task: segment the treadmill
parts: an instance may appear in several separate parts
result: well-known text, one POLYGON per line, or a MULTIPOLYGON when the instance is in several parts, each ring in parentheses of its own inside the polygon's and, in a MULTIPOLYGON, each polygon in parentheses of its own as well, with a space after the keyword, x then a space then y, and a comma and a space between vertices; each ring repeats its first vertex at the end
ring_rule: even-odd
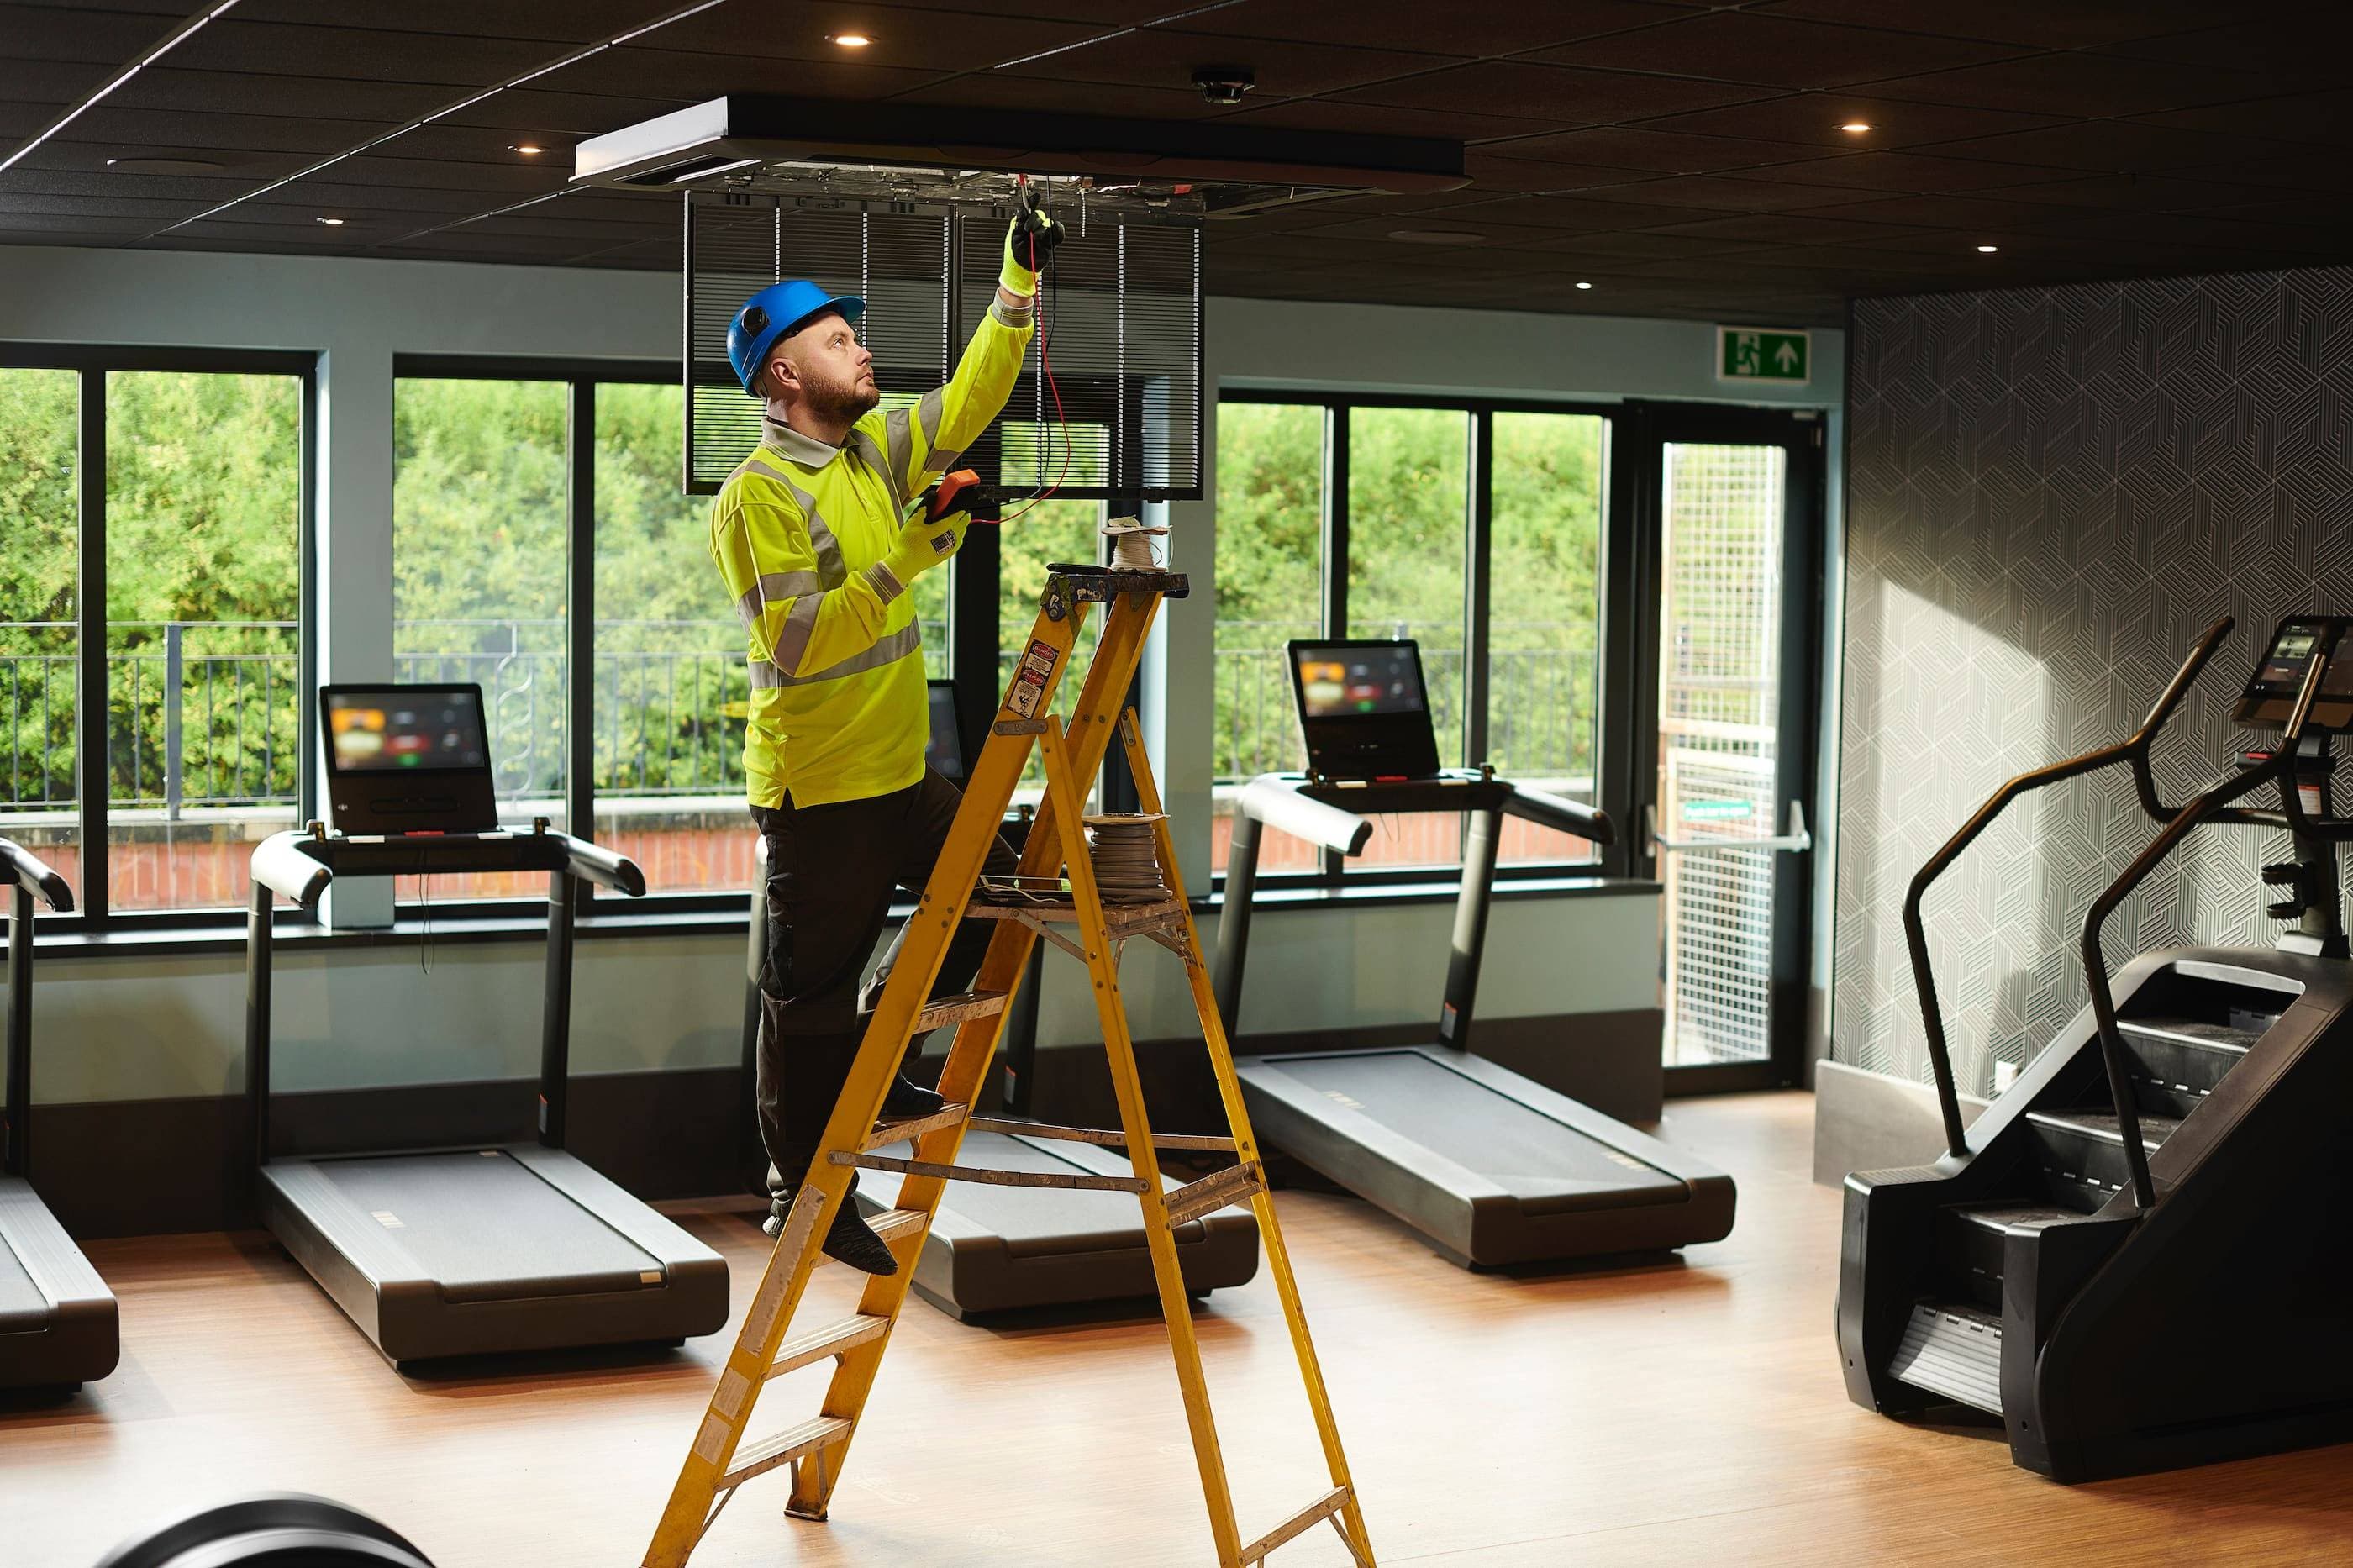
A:
POLYGON ((1602 812, 1499 778, 1492 769, 1440 770, 1417 647, 1409 641, 1327 640, 1290 644, 1293 685, 1309 752, 1310 773, 1261 774, 1237 800, 1216 951, 1215 984, 1250 1117, 1262 1139, 1414 1227, 1437 1252, 1465 1268, 1486 1268, 1615 1254, 1660 1252, 1724 1238, 1733 1226, 1736 1191, 1729 1176, 1687 1153, 1469 1051, 1502 818, 1508 815, 1607 845, 1614 830, 1602 812), (1271 825, 1332 851, 1355 856, 1370 837, 1372 814, 1459 811, 1470 818, 1445 989, 1432 1044, 1246 1056, 1240 1016, 1262 826, 1271 825))
POLYGON ((67 1391, 109 1375, 119 1360, 118 1309, 114 1297, 29 1184, 31 981, 36 901, 61 912, 72 910, 71 891, 59 875, 18 845, 0 837, 0 873, 9 884, 5 1050, 6 1106, 0 1115, 0 1388, 56 1388, 67 1391))
MULTIPOLYGON (((967 1317, 1027 1309, 1152 1298, 1157 1290, 1138 1207, 1131 1194, 1105 1191, 950 1184, 918 1258, 912 1283, 916 1295, 960 1321, 967 1317)), ((991 1168, 1096 1176, 1133 1176, 1132 1165, 1114 1148, 1022 1135, 1016 1117, 973 1119, 961 1144, 961 1160, 991 1168)), ((1248 1283, 1258 1270, 1257 1223, 1247 1207, 1229 1207, 1182 1224, 1174 1232, 1186 1289, 1195 1298, 1248 1283)), ((1008 1108, 1025 1113, 1035 1041, 1041 940, 1006 1020, 1008 1108)), ((755 886, 752 900, 744 1068, 747 1108, 755 1079, 755 1037, 759 1013, 758 972, 765 946, 767 912, 764 886, 755 886)), ((928 763, 961 784, 965 771, 949 681, 932 681, 928 763)), ((869 1218, 894 1207, 902 1178, 896 1173, 863 1171, 856 1198, 869 1218)), ((874 1151, 890 1157, 913 1157, 904 1143, 874 1151)), ((1016 836, 1027 831, 1027 815, 1006 825, 1016 836)), ((1164 1191, 1174 1191, 1181 1181, 1164 1173, 1164 1191)), ((755 862, 765 874, 765 841, 755 862)))
POLYGON ((396 1368, 448 1356, 681 1340, 721 1331, 728 1316, 729 1275, 723 1258, 565 1149, 575 881, 642 896, 643 873, 627 858, 537 823, 527 832, 497 829, 480 694, 475 686, 329 687, 321 689, 330 790, 338 823, 357 830, 330 834, 322 824, 269 837, 254 850, 248 931, 248 1080, 258 1206, 264 1224, 396 1368), (505 1144, 273 1159, 269 1110, 273 892, 311 910, 336 878, 519 871, 549 873, 548 925, 537 1139, 505 1144))

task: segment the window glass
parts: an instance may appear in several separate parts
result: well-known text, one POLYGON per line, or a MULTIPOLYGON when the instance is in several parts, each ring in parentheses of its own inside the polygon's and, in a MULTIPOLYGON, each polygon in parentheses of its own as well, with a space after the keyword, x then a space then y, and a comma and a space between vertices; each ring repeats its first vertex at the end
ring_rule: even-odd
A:
POLYGON ((678 465, 684 396, 677 384, 600 384, 596 390, 595 470, 596 625, 592 694, 596 769, 593 780, 596 839, 639 863, 653 891, 680 892, 750 888, 754 836, 746 813, 742 749, 749 694, 743 626, 727 605, 707 545, 711 498, 682 494, 678 465))
MULTIPOLYGON (((1325 508, 1325 411, 1321 405, 1229 403, 1217 408, 1217 615, 1214 654, 1215 773, 1212 866, 1222 871, 1231 835, 1232 802, 1240 786, 1261 772, 1299 770, 1305 764, 1286 651, 1289 640, 1321 636, 1325 508)), ((1261 870, 1314 870, 1321 863, 1314 847, 1279 832, 1261 839, 1261 870)))
MULTIPOLYGON (((1468 448, 1471 416, 1460 409, 1357 408, 1348 417, 1348 637, 1410 638, 1418 642, 1442 767, 1462 766, 1464 626, 1468 529, 1468 448)), ((1347 863, 1351 871, 1459 863, 1461 818, 1452 813, 1379 816, 1366 850, 1347 863)))
MULTIPOLYGON (((1596 799, 1596 700, 1599 640, 1600 549, 1605 511, 1607 420, 1599 416, 1499 412, 1493 416, 1487 724, 1488 761, 1514 780, 1591 805, 1596 799)), ((1502 863, 1587 861, 1598 858, 1599 849, 1587 841, 1515 819, 1505 819, 1499 851, 1502 863)))
MULTIPOLYGON (((540 816, 564 826, 569 686, 566 656, 568 388, 562 383, 404 378, 396 383, 394 526, 395 676, 403 682, 472 682, 482 688, 501 821, 521 826, 540 816)), ((544 876, 501 874, 437 878, 430 890, 434 898, 545 895, 544 876)), ((422 891, 403 879, 404 896, 422 891)))
POLYGON ((104 376, 107 424, 108 905, 112 910, 210 908, 245 903, 253 844, 294 824, 300 763, 301 380, 289 375, 111 372, 104 376))
POLYGON ((0 369, 0 832, 51 864, 79 894, 81 884, 75 741, 79 543, 79 374, 71 370, 0 369))

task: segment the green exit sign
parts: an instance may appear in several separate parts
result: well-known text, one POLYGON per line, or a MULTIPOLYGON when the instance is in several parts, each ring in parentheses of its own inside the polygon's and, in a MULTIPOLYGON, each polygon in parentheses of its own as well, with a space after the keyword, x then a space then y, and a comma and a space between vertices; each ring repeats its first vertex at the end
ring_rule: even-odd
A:
POLYGON ((1804 384, 1810 381, 1810 333, 1804 331, 1722 326, 1718 328, 1718 378, 1722 380, 1804 384))

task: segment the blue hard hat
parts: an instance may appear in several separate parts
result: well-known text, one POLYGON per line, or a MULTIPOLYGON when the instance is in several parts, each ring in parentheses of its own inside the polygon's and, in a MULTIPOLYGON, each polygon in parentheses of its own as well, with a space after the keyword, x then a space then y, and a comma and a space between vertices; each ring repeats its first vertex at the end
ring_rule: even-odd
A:
POLYGON ((830 296, 814 281, 797 279, 775 283, 754 293, 733 316, 728 331, 727 353, 733 369, 747 394, 757 395, 753 384, 775 342, 794 331, 811 318, 828 310, 839 311, 853 327, 862 315, 865 301, 857 296, 830 296))

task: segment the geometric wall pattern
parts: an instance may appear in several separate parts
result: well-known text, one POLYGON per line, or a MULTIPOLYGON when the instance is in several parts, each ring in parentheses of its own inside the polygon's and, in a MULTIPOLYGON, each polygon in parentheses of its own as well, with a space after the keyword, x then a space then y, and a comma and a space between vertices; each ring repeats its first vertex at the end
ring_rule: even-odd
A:
MULTIPOLYGON (((1847 560, 1832 1058, 1843 1063, 1926 1082, 1927 1062, 1899 912, 1911 875, 2007 776, 2129 734, 2203 626, 2226 613, 2239 624, 2158 743, 2155 761, 2163 797, 2175 803, 2223 771, 2236 738, 2228 702, 2276 619, 2297 611, 2353 612, 2353 269, 2329 268, 1856 301, 1850 341, 1847 560)), ((2026 796, 1930 892, 1926 914, 1959 1088, 1987 1094, 1996 1060, 2022 1063, 2047 1044, 2085 1000, 2077 945, 2084 907, 2156 832, 2117 770, 2026 796)), ((2106 926, 2111 971, 2138 951, 2189 942, 2271 944, 2257 868, 2286 853, 2285 835, 2224 826, 2194 836, 2106 926)))

